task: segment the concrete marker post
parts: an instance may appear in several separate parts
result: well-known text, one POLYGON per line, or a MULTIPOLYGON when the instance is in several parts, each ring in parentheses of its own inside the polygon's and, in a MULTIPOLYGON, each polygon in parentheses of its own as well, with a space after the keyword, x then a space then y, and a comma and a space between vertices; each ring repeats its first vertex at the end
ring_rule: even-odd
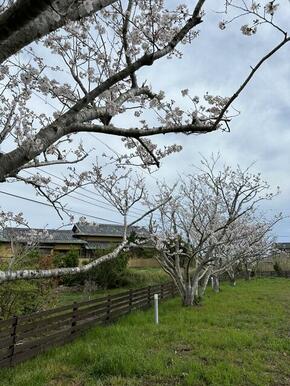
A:
POLYGON ((159 320, 158 307, 158 294, 154 294, 154 318, 155 324, 159 324, 159 320))

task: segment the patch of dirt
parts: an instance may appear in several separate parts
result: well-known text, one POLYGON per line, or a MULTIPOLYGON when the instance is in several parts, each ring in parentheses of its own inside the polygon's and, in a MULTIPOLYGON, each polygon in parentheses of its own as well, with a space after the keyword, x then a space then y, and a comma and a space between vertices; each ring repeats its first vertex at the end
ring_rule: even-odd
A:
POLYGON ((149 378, 145 377, 147 378, 142 378, 140 385, 145 386, 177 386, 181 384, 180 381, 180 379, 176 378, 171 378, 151 377, 149 378))
POLYGON ((85 384, 83 381, 75 380, 71 377, 73 376, 63 374, 58 377, 56 377, 46 385, 49 386, 85 386, 85 384))
POLYGON ((174 349, 174 354, 181 356, 187 355, 191 354, 192 350, 192 347, 188 345, 184 344, 182 344, 178 346, 174 349))

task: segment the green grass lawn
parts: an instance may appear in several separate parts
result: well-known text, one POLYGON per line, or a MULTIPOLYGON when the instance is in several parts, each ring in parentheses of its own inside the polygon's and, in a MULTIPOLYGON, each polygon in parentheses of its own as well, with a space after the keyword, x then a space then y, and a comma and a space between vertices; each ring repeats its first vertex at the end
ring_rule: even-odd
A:
POLYGON ((15 368, 0 371, 0 386, 17 385, 29 386, 52 385, 95 386, 140 386, 209 385, 218 386, 277 385, 290 385, 290 280, 276 278, 254 280, 249 282, 239 281, 235 289, 224 283, 219 294, 209 292, 202 306, 189 309, 181 307, 179 299, 171 299, 160 306, 160 326, 153 325, 153 310, 136 312, 123 318, 111 326, 94 328, 74 342, 61 348, 56 348, 15 368))

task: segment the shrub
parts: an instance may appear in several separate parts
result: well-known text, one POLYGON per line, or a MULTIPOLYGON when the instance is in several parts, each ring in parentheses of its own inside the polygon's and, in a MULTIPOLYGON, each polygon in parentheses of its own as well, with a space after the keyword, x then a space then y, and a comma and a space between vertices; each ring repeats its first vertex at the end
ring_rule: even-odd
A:
POLYGON ((73 249, 64 254, 58 254, 53 257, 53 264, 55 267, 64 268, 74 267, 78 266, 79 262, 79 253, 77 250, 73 250, 73 249))
POLYGON ((283 276, 283 270, 279 263, 276 261, 273 265, 274 270, 277 274, 277 276, 283 276))
MULTIPOLYGON (((90 282, 94 282, 99 288, 116 288, 124 285, 124 274, 126 270, 128 259, 127 253, 124 253, 119 255, 116 259, 101 264, 95 268, 87 272, 71 276, 64 276, 63 281, 62 279, 63 284, 70 286, 75 285, 79 285, 84 286, 86 281, 90 282)), ((110 252, 112 249, 99 249, 95 251, 96 255, 96 258, 104 255, 110 252)))
POLYGON ((160 268, 130 268, 125 271, 124 278, 126 282, 126 286, 133 288, 141 287, 145 287, 156 284, 167 282, 170 280, 169 276, 160 268))

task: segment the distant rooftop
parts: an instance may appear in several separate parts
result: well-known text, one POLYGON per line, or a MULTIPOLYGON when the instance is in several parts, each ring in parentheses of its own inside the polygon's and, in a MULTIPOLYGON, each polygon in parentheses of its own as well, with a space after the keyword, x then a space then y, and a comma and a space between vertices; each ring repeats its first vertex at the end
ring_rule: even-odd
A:
MULTIPOLYGON (((0 242, 10 242, 11 239, 15 238, 19 241, 26 241, 30 239, 42 243, 63 243, 82 244, 86 244, 86 241, 78 238, 79 235, 92 236, 98 236, 121 237, 123 236, 124 226, 120 225, 106 224, 98 224, 76 223, 71 230, 40 229, 9 227, 0 230, 0 242)), ((128 232, 133 231, 139 234, 145 234, 146 232, 145 228, 135 227, 131 227, 128 232)))
MULTIPOLYGON (((94 224, 80 223, 76 223, 73 228, 72 231, 76 234, 96 236, 103 236, 122 237, 124 232, 124 226, 122 225, 106 224, 94 224)), ((128 231, 134 231, 139 234, 142 233, 146 233, 146 230, 144 228, 136 227, 132 227, 128 229, 130 230, 128 231)))
POLYGON ((16 238, 20 241, 26 241, 30 238, 32 240, 37 240, 37 242, 48 243, 61 243, 65 242, 66 243, 82 244, 85 242, 82 240, 80 240, 74 237, 74 232, 71 230, 65 230, 43 229, 20 228, 14 227, 8 227, 0 231, 0 241, 4 241, 9 242, 11 239, 16 238))
POLYGON ((276 245, 275 246, 279 249, 289 249, 290 251, 290 242, 278 242, 274 244, 276 245))

